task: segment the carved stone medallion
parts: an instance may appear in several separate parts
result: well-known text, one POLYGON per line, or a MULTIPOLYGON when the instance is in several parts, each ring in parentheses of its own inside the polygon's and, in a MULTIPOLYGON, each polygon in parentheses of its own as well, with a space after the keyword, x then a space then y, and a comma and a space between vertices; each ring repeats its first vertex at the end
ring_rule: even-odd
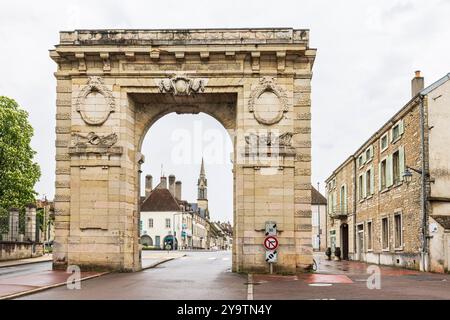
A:
POLYGON ((80 114, 85 123, 98 126, 103 124, 108 118, 110 114, 115 111, 115 100, 111 92, 103 83, 103 79, 97 76, 89 77, 88 83, 80 92, 76 101, 76 109, 80 114))
POLYGON ((287 95, 283 88, 275 84, 275 78, 271 77, 262 77, 259 84, 251 92, 248 104, 248 108, 249 112, 253 113, 255 119, 260 123, 266 125, 271 125, 279 122, 283 117, 284 113, 288 111, 288 102, 287 95))
POLYGON ((190 95, 193 93, 203 92, 205 87, 205 82, 201 79, 192 79, 185 76, 176 76, 169 79, 164 79, 159 82, 159 88, 160 92, 165 93, 173 93, 173 95, 190 95))

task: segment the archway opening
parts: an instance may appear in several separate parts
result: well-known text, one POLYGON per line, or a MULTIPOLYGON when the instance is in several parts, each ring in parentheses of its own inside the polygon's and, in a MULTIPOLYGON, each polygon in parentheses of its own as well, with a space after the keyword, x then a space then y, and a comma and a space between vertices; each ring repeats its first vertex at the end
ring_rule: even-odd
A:
POLYGON ((214 94, 197 97, 175 97, 171 95, 151 94, 132 94, 132 105, 136 108, 138 121, 142 124, 141 140, 137 143, 141 155, 139 173, 139 232, 140 242, 139 247, 141 259, 144 265, 146 256, 158 250, 189 251, 197 252, 216 251, 226 251, 230 254, 229 263, 233 260, 231 256, 234 216, 233 143, 232 139, 236 112, 235 107, 236 95, 228 94, 214 94), (153 239, 152 245, 142 241, 144 234, 153 239))

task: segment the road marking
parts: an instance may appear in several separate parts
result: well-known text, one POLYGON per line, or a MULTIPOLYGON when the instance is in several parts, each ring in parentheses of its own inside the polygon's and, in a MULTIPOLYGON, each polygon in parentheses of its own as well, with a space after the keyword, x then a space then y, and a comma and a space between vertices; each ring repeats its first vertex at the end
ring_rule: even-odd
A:
POLYGON ((230 259, 228 258, 222 258, 223 261, 228 261, 230 259))
POLYGON ((218 258, 214 257, 210 257, 210 258, 207 259, 209 260, 216 260, 218 258))
POLYGON ((253 300, 253 276, 252 274, 248 274, 248 285, 247 296, 247 300, 253 300))

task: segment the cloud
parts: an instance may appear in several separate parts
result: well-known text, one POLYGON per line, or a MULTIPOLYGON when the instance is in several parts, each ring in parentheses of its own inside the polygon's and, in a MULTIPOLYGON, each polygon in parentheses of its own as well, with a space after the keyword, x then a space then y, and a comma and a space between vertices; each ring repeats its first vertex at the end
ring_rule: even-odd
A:
POLYGON ((30 119, 35 129, 33 147, 38 151, 37 158, 42 167, 43 175, 37 186, 37 192, 53 197, 54 190, 54 172, 55 80, 53 76, 56 66, 48 56, 48 51, 59 41, 59 30, 101 28, 173 28, 260 27, 286 26, 311 29, 311 46, 318 49, 312 86, 313 183, 323 180, 382 124, 407 102, 410 96, 410 80, 416 68, 422 70, 428 85, 450 71, 449 50, 450 29, 447 24, 450 11, 449 1, 440 0, 420 1, 359 1, 355 0, 319 1, 262 1, 136 1, 31 1, 16 0, 3 2, 0 14, 0 66, 2 73, 0 80, 0 93, 16 99, 30 114, 30 119))

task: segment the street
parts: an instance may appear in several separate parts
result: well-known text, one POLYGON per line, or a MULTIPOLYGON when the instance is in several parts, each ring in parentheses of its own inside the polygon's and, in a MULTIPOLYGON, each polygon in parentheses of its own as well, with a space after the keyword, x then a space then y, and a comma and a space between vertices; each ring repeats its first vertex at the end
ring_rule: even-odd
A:
MULTIPOLYGON (((256 274, 249 276, 230 272, 231 266, 231 251, 186 251, 180 253, 176 258, 140 272, 132 273, 113 273, 83 281, 80 290, 70 290, 63 286, 18 298, 30 300, 43 299, 112 299, 116 300, 131 299, 168 300, 227 300, 231 299, 242 300, 252 299, 256 300, 275 299, 327 299, 331 300, 354 299, 450 299, 450 275, 427 273, 391 267, 375 266, 375 270, 379 270, 379 288, 369 289, 367 283, 372 273, 368 273, 368 264, 351 261, 326 261, 321 253, 314 255, 319 267, 318 272, 293 275, 260 275, 256 274)), ((0 280, 21 275, 25 275, 51 268, 49 261, 30 265, 4 268, 0 269, 0 280)), ((163 255, 162 251, 156 254, 163 255)))
POLYGON ((81 283, 81 290, 69 290, 65 286, 52 289, 39 293, 22 297, 21 299, 144 299, 158 300, 167 299, 171 300, 184 299, 204 300, 229 299, 247 299, 247 276, 231 273, 231 251, 218 251, 214 252, 202 251, 186 251, 186 256, 178 258, 160 265, 154 268, 135 273, 113 273, 81 283))
POLYGON ((21 265, 17 266, 4 267, 0 268, 0 279, 2 280, 10 278, 19 276, 23 276, 39 272, 49 270, 51 270, 52 266, 52 262, 46 261, 45 262, 41 262, 37 263, 21 265))

